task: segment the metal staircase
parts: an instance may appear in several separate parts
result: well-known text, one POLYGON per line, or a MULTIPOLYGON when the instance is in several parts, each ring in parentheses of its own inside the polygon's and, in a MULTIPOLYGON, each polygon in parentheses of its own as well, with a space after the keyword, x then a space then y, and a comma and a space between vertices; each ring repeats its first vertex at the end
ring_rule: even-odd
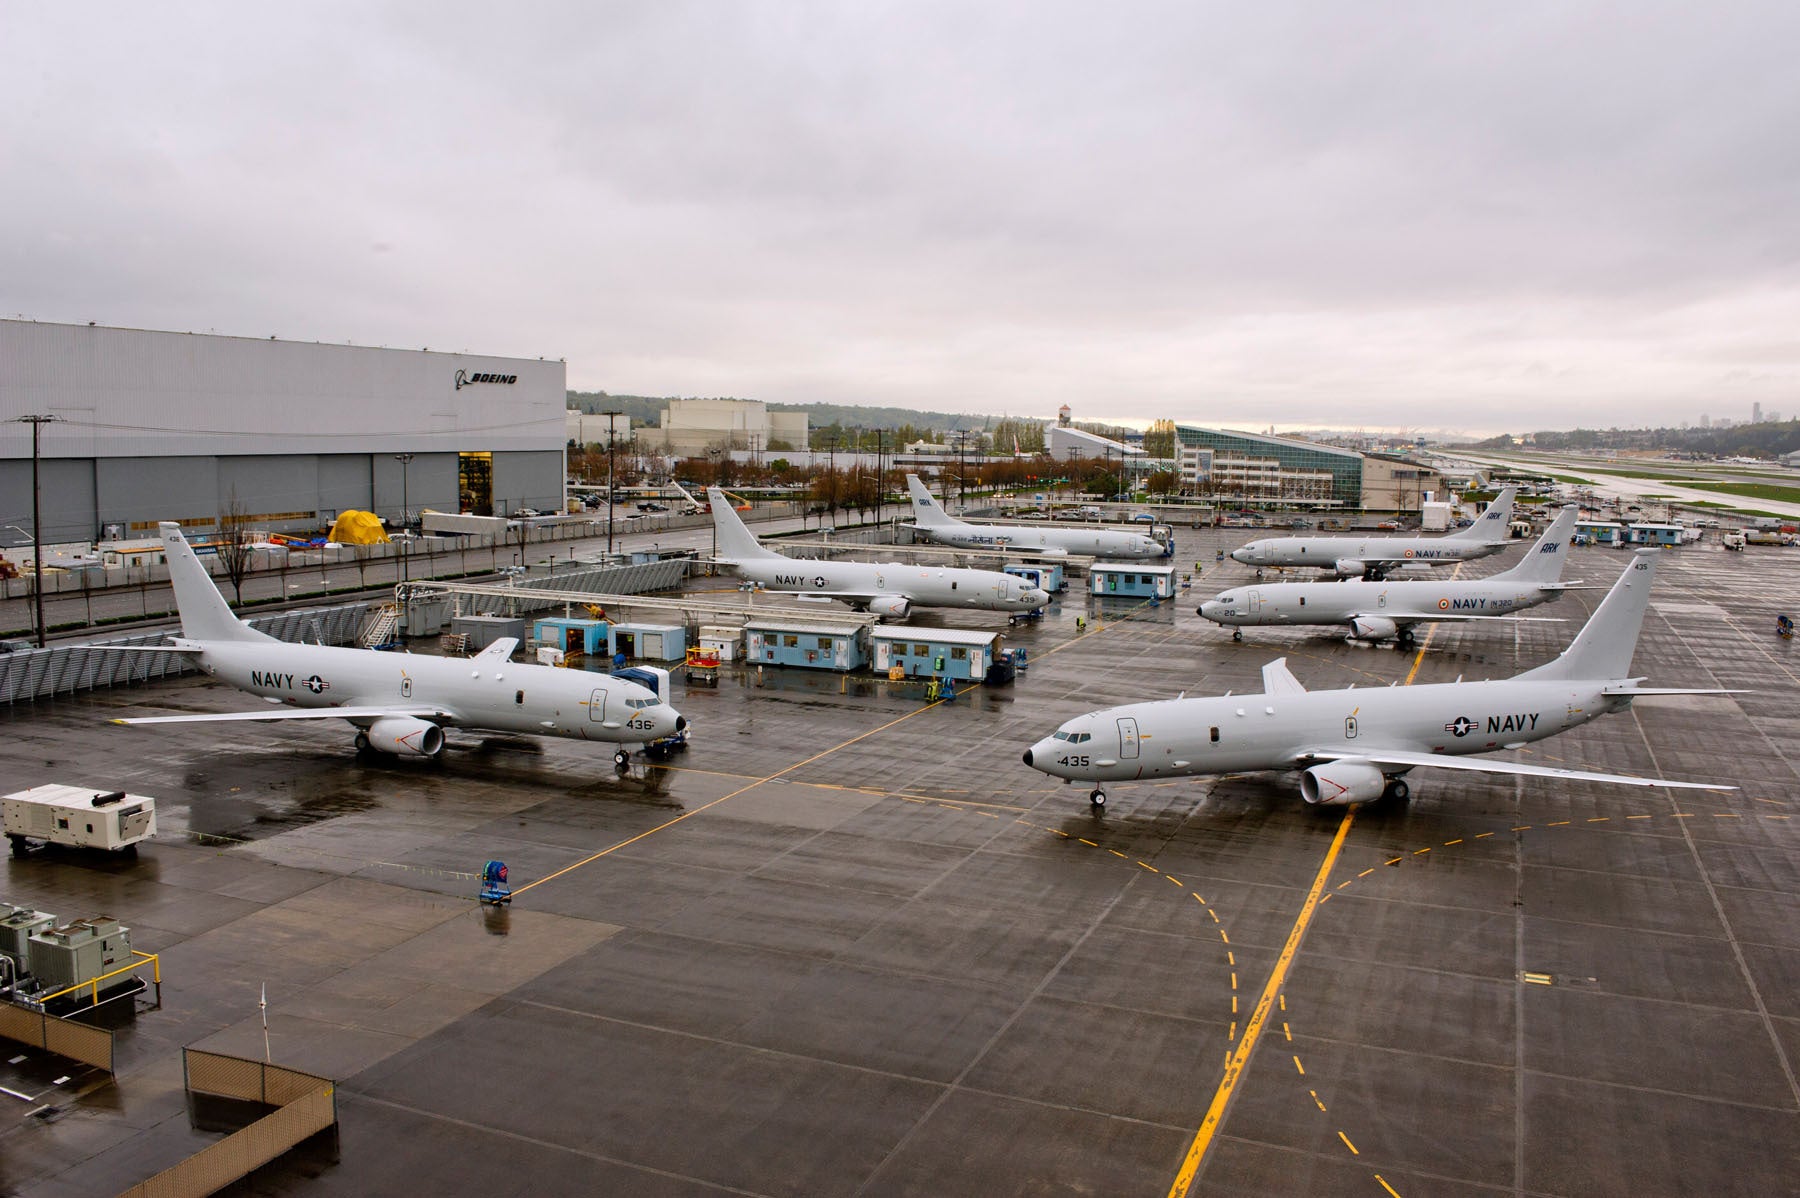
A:
POLYGON ((372 648, 395 641, 402 614, 397 603, 387 602, 370 612, 357 636, 357 644, 365 648, 372 648))

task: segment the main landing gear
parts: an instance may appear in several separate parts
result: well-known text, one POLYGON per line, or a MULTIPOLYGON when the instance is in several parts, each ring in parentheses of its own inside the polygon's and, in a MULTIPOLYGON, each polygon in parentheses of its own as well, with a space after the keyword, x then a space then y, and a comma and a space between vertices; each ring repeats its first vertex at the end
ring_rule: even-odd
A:
POLYGON ((1098 812, 1103 810, 1108 799, 1102 787, 1096 786, 1091 790, 1089 795, 1090 803, 1094 811, 1098 812))
POLYGON ((366 755, 372 750, 366 731, 358 730, 354 739, 355 752, 359 755, 366 755))
POLYGON ((1409 787, 1404 779, 1397 777, 1388 780, 1383 793, 1383 799, 1398 803, 1406 801, 1411 793, 1409 787))

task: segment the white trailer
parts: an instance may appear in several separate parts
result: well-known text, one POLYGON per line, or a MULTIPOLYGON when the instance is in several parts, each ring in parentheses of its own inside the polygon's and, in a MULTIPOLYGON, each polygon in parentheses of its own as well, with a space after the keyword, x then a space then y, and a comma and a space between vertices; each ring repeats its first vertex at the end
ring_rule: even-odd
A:
POLYGON ((1447 502, 1434 501, 1421 504, 1421 532, 1446 531, 1450 524, 1451 504, 1447 502))
POLYGON ((74 847, 96 848, 135 855, 137 843, 155 835, 155 800, 149 797, 63 784, 46 784, 0 797, 0 818, 15 855, 23 854, 36 842, 74 847))

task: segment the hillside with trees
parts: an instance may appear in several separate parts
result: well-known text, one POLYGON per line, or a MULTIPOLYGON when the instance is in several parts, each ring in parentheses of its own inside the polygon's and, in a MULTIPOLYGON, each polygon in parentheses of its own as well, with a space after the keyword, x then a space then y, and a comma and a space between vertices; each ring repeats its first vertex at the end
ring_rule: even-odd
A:
MULTIPOLYGON (((1710 457, 1739 456, 1772 459, 1800 450, 1800 420, 1730 426, 1726 428, 1586 429, 1534 432, 1530 446, 1545 451, 1587 450, 1627 450, 1654 451, 1710 457)), ((1478 449, 1522 448, 1518 439, 1505 434, 1471 445, 1478 449)))

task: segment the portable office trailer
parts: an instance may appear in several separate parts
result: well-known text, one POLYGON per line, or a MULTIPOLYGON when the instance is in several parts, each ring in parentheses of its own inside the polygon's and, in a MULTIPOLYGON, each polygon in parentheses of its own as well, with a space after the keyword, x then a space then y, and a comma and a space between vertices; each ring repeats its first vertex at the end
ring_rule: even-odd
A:
POLYGON ((536 645, 556 647, 566 654, 594 654, 607 651, 609 623, 601 620, 546 617, 536 621, 533 634, 536 645))
POLYGON ((1174 597, 1176 585, 1176 568, 1172 565, 1153 565, 1138 563, 1096 562, 1091 571, 1091 593, 1097 596, 1110 598, 1165 599, 1174 597))
POLYGON ((622 653, 629 660, 633 659, 666 662, 683 662, 686 656, 686 632, 684 626, 632 623, 616 623, 608 630, 608 650, 615 658, 622 653))
POLYGON ((155 834, 155 800, 149 797, 60 784, 46 784, 0 798, 4 829, 16 854, 25 851, 31 840, 68 846, 135 852, 135 844, 155 834))
POLYGON ((1003 566, 1004 573, 1020 577, 1051 594, 1061 593, 1066 588, 1066 579, 1063 565, 1059 563, 1025 562, 1027 563, 1009 563, 1003 566))
POLYGON ((1576 544, 1587 544, 1612 545, 1622 543, 1624 526, 1617 522, 1601 521, 1582 521, 1578 520, 1574 529, 1573 536, 1576 544))
POLYGON ((452 617, 451 630, 453 634, 466 636, 470 653, 484 649, 497 640, 508 637, 523 641, 528 625, 524 618, 492 614, 471 614, 452 617))
POLYGON ((1689 541, 1688 531, 1683 525, 1671 523, 1635 523, 1625 527, 1623 533, 1625 542, 1634 545, 1663 546, 1677 546, 1689 541))
POLYGON ((869 659, 861 625, 815 621, 750 619, 744 626, 745 661, 752 664, 786 666, 847 672, 865 667, 869 659))
POLYGON ((983 680, 999 655, 1001 633, 954 629, 921 627, 903 628, 878 628, 870 630, 875 672, 887 675, 897 665, 905 677, 951 679, 959 682, 983 680))

